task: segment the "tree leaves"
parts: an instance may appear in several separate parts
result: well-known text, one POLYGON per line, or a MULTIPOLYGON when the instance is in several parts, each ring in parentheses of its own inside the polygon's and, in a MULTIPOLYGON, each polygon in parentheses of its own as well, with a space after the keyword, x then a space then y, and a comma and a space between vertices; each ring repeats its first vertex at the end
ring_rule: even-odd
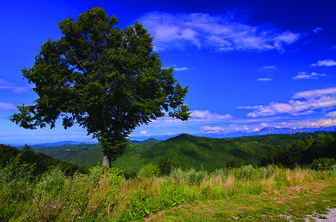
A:
POLYGON ((159 56, 153 52, 152 38, 140 24, 136 23, 132 26, 121 30, 117 25, 118 20, 115 16, 109 17, 102 8, 93 8, 78 16, 77 22, 72 17, 59 23, 59 27, 64 36, 60 40, 54 41, 49 40, 41 46, 41 50, 35 59, 34 65, 29 69, 22 69, 23 75, 30 82, 35 84, 34 90, 40 97, 35 101, 36 105, 19 107, 19 113, 13 115, 11 120, 25 128, 35 129, 37 126, 44 127, 48 124, 53 128, 56 120, 61 116, 63 125, 65 129, 77 124, 86 128, 88 133, 99 140, 103 145, 105 154, 109 156, 110 160, 114 159, 124 151, 125 138, 138 126, 142 124, 147 124, 151 121, 162 116, 172 108, 170 116, 183 120, 190 118, 190 108, 182 103, 188 91, 188 87, 182 88, 174 77, 173 68, 163 69, 159 56))

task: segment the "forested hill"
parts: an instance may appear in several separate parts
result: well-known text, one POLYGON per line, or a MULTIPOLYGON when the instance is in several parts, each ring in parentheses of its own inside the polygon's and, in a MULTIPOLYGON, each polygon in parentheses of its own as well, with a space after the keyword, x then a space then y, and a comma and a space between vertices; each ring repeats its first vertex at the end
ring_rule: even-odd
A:
POLYGON ((192 168, 199 169, 214 170, 218 168, 224 168, 233 156, 236 164, 237 165, 248 163, 255 164, 259 163, 260 159, 267 154, 271 146, 253 141, 238 138, 234 139, 214 139, 202 137, 195 137, 187 134, 183 134, 178 136, 156 144, 140 151, 137 149, 132 149, 113 163, 113 166, 128 170, 134 170, 148 163, 153 163, 157 164, 162 157, 167 156, 171 163, 172 167, 186 169, 192 168))
POLYGON ((311 137, 315 137, 319 135, 327 135, 332 134, 332 132, 320 131, 318 132, 310 133, 306 133, 286 134, 270 134, 264 135, 252 136, 240 137, 246 139, 250 141, 254 141, 265 144, 271 145, 275 147, 276 148, 285 148, 293 143, 298 140, 303 140, 308 137, 311 136, 311 137))
MULTIPOLYGON (((268 151, 272 146, 276 148, 286 148, 298 140, 302 140, 308 136, 316 137, 319 133, 297 133, 299 134, 287 135, 279 134, 271 135, 242 137, 238 138, 217 139, 202 137, 197 137, 185 134, 163 141, 159 141, 155 139, 151 139, 141 142, 134 142, 130 144, 125 154, 111 164, 127 172, 135 172, 145 165, 149 163, 157 164, 162 157, 167 155, 173 167, 180 167, 184 169, 192 168, 212 170, 218 168, 225 168, 228 162, 234 157, 236 165, 245 164, 245 163, 258 164, 263 157, 268 155, 268 151)), ((90 167, 101 164, 103 157, 99 144, 64 144, 59 146, 33 146, 32 149, 36 152, 42 152, 58 159, 64 160, 77 165, 84 165, 90 167)))

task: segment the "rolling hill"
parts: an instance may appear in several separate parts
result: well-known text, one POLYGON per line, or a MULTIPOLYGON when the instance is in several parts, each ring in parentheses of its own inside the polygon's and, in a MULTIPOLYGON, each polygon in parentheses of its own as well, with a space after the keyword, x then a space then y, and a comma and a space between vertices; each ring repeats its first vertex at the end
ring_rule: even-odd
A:
MULTIPOLYGON (((128 173, 133 172, 137 172, 140 168, 149 163, 157 164, 162 157, 167 156, 171 162, 172 167, 186 169, 190 168, 212 170, 226 167, 227 162, 234 156, 237 165, 246 164, 258 164, 263 156, 266 156, 271 146, 278 148, 285 147, 297 140, 301 140, 308 136, 316 136, 318 133, 298 133, 293 135, 285 134, 272 134, 268 135, 218 139, 203 137, 198 137, 184 134, 162 141, 151 139, 141 142, 132 142, 125 152, 125 154, 112 163, 112 166, 117 167, 128 173)), ((99 144, 73 144, 68 143, 57 146, 31 146, 35 152, 42 152, 54 158, 67 161, 74 164, 90 167, 102 164, 103 155, 99 144)))

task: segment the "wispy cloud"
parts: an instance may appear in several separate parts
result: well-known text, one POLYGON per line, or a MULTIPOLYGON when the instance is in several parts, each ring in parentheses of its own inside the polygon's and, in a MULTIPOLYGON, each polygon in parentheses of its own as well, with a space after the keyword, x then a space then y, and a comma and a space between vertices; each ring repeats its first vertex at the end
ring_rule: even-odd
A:
POLYGON ((15 105, 11 103, 6 103, 0 102, 0 110, 6 110, 4 111, 12 110, 16 110, 17 109, 15 105))
POLYGON ((172 67, 174 67, 174 71, 185 71, 191 69, 188 67, 178 67, 175 65, 171 66, 166 66, 162 68, 166 69, 172 67))
POLYGON ((313 29, 313 31, 315 34, 321 32, 323 29, 320 27, 315 27, 317 28, 313 29))
POLYGON ((329 96, 336 94, 336 87, 332 88, 320 89, 316 90, 306 91, 296 93, 293 97, 294 99, 303 98, 322 97, 320 96, 331 95, 329 96))
POLYGON ((2 79, 0 79, 0 89, 6 89, 10 90, 15 93, 21 93, 27 91, 27 87, 22 87, 18 86, 14 83, 7 82, 6 80, 2 79))
POLYGON ((274 115, 287 113, 293 115, 306 115, 310 114, 312 110, 331 107, 336 107, 336 88, 329 88, 327 89, 322 89, 310 91, 301 92, 297 93, 286 103, 272 102, 268 105, 246 106, 241 106, 237 108, 244 109, 252 109, 253 111, 248 113, 247 116, 250 117, 271 116, 274 115))
POLYGON ((210 126, 206 126, 202 127, 204 133, 218 134, 222 134, 223 132, 224 130, 225 132, 225 128, 217 126, 212 127, 210 126))
POLYGON ((322 77, 326 77, 326 75, 322 73, 323 74, 321 74, 314 72, 310 73, 312 74, 308 74, 305 72, 300 72, 295 76, 292 78, 297 80, 300 79, 318 79, 322 77))
POLYGON ((275 66, 271 65, 266 65, 268 66, 264 66, 260 67, 259 71, 260 70, 261 71, 272 72, 276 70, 277 68, 275 66))
POLYGON ((258 78, 257 81, 263 81, 264 82, 271 81, 274 79, 270 78, 258 78))
POLYGON ((211 113, 210 111, 206 110, 194 110, 191 115, 193 119, 197 121, 201 121, 218 120, 229 119, 234 118, 230 115, 228 114, 223 115, 215 113, 211 113))
POLYGON ((144 26, 154 37, 154 42, 155 50, 167 50, 173 48, 184 49, 188 46, 193 46, 197 48, 205 48, 223 51, 231 51, 235 50, 239 51, 252 50, 258 51, 275 50, 283 50, 286 45, 292 44, 301 38, 301 34, 290 31, 282 31, 274 27, 254 26, 236 21, 225 15, 219 16, 213 16, 205 13, 175 14, 171 14, 159 12, 151 12, 138 19, 144 26))
POLYGON ((174 70, 177 71, 185 71, 189 69, 188 67, 175 67, 174 70))
POLYGON ((336 66, 336 61, 332 60, 318 60, 317 62, 312 64, 311 66, 326 66, 328 67, 332 66, 336 66))
POLYGON ((325 115, 331 117, 336 117, 336 111, 332 111, 334 112, 330 112, 325 115))

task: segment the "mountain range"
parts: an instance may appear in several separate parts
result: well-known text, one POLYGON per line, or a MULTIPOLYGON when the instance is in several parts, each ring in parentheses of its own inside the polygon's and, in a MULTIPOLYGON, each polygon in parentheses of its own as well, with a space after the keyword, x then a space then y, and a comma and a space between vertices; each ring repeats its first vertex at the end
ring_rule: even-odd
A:
MULTIPOLYGON (((250 132, 244 131, 240 131, 229 133, 222 134, 214 133, 191 134, 192 136, 212 138, 231 138, 251 136, 256 136, 272 134, 290 134, 303 133, 326 132, 336 132, 336 127, 334 126, 332 127, 309 128, 296 128, 298 129, 287 128, 267 127, 263 128, 258 131, 250 132)), ((46 143, 31 145, 34 146, 57 146, 66 144, 73 145, 77 145, 83 143, 90 144, 94 144, 98 142, 76 141, 59 141, 61 142, 50 143, 46 143)), ((154 135, 150 137, 159 141, 164 141, 171 138, 181 135, 182 134, 176 134, 172 135, 154 135)), ((148 137, 135 137, 136 140, 132 140, 132 143, 140 143, 149 139, 148 137)))

